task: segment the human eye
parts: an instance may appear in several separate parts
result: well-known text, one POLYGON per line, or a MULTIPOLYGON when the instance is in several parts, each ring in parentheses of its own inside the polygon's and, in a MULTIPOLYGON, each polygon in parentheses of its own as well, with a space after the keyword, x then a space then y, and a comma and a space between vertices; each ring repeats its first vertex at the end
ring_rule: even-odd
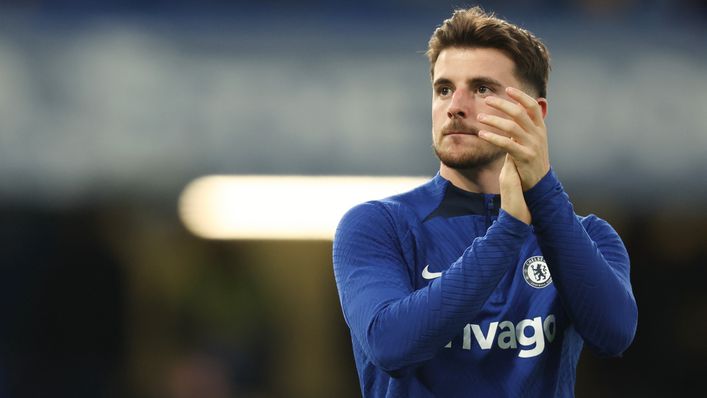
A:
POLYGON ((481 95, 484 96, 488 95, 493 93, 493 89, 488 86, 484 85, 481 85, 477 87, 476 92, 481 95))
POLYGON ((446 97, 452 94, 452 90, 450 87, 446 86, 439 86, 436 91, 438 96, 442 97, 446 97))

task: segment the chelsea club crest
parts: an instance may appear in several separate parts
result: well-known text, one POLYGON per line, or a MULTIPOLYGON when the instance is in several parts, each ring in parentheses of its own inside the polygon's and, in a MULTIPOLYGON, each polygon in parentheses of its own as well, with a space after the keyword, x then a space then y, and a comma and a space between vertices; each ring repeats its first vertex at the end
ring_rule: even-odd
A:
POLYGON ((552 282, 552 278, 550 274, 549 269, 543 257, 541 256, 533 256, 526 260, 523 265, 523 276, 526 282, 531 286, 535 288, 543 288, 547 286, 552 282))

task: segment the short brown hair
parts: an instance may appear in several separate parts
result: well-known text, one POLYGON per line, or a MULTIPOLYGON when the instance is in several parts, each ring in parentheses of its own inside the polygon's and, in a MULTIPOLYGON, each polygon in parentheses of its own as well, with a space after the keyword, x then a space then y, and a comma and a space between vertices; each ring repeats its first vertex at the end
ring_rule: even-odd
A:
POLYGON ((477 6, 467 9, 457 9, 450 18, 444 21, 434 32, 429 40, 427 54, 430 64, 431 72, 433 76, 435 63, 442 50, 452 47, 471 48, 492 48, 502 51, 514 61, 516 76, 535 90, 538 97, 546 97, 548 77, 550 68, 550 59, 549 52, 544 44, 530 32, 497 17, 492 13, 487 13, 477 6))

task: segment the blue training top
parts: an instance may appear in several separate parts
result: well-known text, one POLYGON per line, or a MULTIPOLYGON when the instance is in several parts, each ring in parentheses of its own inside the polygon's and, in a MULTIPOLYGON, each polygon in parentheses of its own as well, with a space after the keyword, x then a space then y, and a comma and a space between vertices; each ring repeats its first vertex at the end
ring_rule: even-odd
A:
POLYGON ((637 309, 629 278, 629 258, 620 237, 608 223, 593 215, 577 217, 566 193, 552 170, 524 195, 533 219, 530 227, 501 209, 499 195, 469 193, 459 189, 438 174, 431 181, 407 193, 355 206, 342 218, 335 237, 333 251, 334 272, 345 320, 349 327, 363 397, 573 397, 576 365, 584 343, 601 355, 619 356, 632 342, 637 324, 637 309))

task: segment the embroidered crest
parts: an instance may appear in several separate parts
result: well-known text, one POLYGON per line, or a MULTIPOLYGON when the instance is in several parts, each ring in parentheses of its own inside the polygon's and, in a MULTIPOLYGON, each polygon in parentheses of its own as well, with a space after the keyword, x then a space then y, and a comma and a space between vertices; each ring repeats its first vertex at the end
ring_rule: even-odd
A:
POLYGON ((549 285, 552 281, 549 269, 543 257, 541 256, 534 256, 529 258, 524 262, 523 269, 523 276, 526 282, 531 286, 535 288, 543 288, 549 285))

